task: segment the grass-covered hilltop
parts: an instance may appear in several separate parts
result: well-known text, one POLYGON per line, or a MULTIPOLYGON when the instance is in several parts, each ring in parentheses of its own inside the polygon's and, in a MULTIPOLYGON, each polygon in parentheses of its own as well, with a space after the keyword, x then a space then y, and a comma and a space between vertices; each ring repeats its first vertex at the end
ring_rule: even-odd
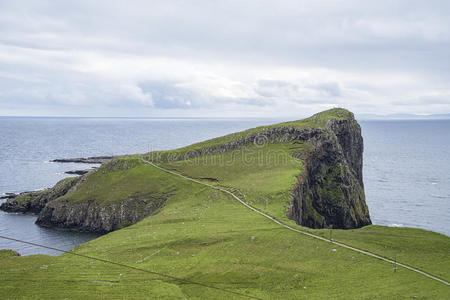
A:
POLYGON ((12 251, 0 252, 0 298, 25 299, 226 299, 450 299, 450 240, 447 236, 418 229, 372 226, 365 201, 362 173, 363 144, 359 125, 348 110, 332 109, 302 120, 259 127, 202 142, 179 149, 118 157, 103 164, 99 169, 78 177, 65 179, 51 189, 18 195, 4 202, 1 209, 12 212, 33 212, 39 214, 37 223, 41 225, 109 233, 57 257, 41 255, 18 256, 12 251), (393 259, 415 270, 408 269, 379 258, 393 259))

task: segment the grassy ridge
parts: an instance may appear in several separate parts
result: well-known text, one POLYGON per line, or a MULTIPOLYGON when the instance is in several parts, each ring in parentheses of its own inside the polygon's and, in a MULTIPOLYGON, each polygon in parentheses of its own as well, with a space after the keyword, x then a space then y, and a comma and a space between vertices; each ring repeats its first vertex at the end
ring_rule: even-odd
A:
POLYGON ((261 126, 242 131, 211 139, 173 150, 159 151, 153 152, 155 158, 159 156, 159 160, 164 161, 169 157, 181 157, 188 152, 193 151, 200 151, 206 148, 210 148, 238 141, 248 136, 259 134, 271 129, 287 127, 300 129, 307 128, 317 128, 324 127, 329 119, 335 119, 339 120, 346 119, 352 119, 354 118, 353 114, 347 110, 338 108, 327 110, 316 114, 308 118, 294 121, 285 122, 269 125, 261 126))

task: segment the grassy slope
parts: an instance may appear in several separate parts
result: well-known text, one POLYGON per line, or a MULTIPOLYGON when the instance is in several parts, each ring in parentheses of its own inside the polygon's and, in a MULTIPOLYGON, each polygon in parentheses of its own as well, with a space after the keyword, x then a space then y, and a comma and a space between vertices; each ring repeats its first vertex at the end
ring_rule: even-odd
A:
POLYGON ((75 192, 69 193, 59 199, 67 199, 73 202, 83 202, 93 200, 102 205, 118 203, 124 199, 132 197, 142 197, 148 199, 148 201, 156 200, 157 202, 161 198, 176 192, 177 188, 176 183, 171 181, 158 181, 154 173, 148 171, 146 167, 141 164, 139 159, 135 157, 129 157, 127 158, 120 158, 115 160, 108 164, 102 165, 97 172, 90 174, 85 183, 78 186, 75 192), (151 183, 155 180, 155 184, 151 183))
POLYGON ((207 155, 187 160, 161 163, 162 166, 197 179, 207 178, 205 182, 218 185, 234 191, 249 203, 278 218, 284 218, 289 205, 289 193, 303 167, 303 162, 292 157, 291 153, 308 147, 303 144, 296 144, 292 143, 269 144, 262 147, 252 146, 237 150, 227 152, 223 154, 207 155))
MULTIPOLYGON (((334 239, 349 245, 357 247, 361 249, 370 251, 391 259, 396 259, 400 262, 410 265, 444 279, 450 282, 450 240, 447 236, 434 232, 413 228, 394 228, 390 227, 374 225, 355 230, 333 230, 332 235, 334 239)), ((323 230, 309 230, 312 232, 325 237, 329 237, 329 231, 323 230)))
MULTIPOLYGON (((409 299, 414 296, 418 298, 445 299, 450 295, 449 288, 415 273, 400 268, 395 274, 391 265, 284 229, 247 209, 230 197, 212 189, 184 180, 129 158, 110 169, 106 169, 90 179, 73 197, 79 201, 95 196, 98 201, 116 201, 125 195, 144 191, 149 194, 157 194, 170 189, 171 196, 161 211, 134 225, 106 235, 74 249, 77 253, 108 259, 145 269, 164 273, 264 298, 279 299, 316 299, 331 298, 354 299, 409 299)), ((87 298, 122 299, 145 298, 176 299, 217 299, 242 298, 215 290, 178 282, 153 275, 65 254, 59 257, 38 256, 8 257, 0 260, 0 297, 76 299, 87 298)), ((239 190, 247 201, 292 225, 285 216, 289 190, 302 167, 302 161, 291 158, 291 152, 306 145, 272 144, 265 148, 249 147, 245 156, 230 152, 220 156, 205 156, 193 161, 183 161, 164 165, 195 178, 216 178, 215 184, 239 190), (261 163, 246 163, 262 156, 268 158, 261 163)), ((333 238, 387 256, 392 256, 392 249, 399 249, 398 261, 410 264, 450 280, 449 263, 450 244, 449 237, 421 230, 371 226, 357 230, 333 230, 333 238)), ((328 231, 310 230, 327 237, 328 231)))
POLYGON ((1 249, 0 252, 0 259, 2 259, 8 257, 15 256, 19 256, 19 253, 13 250, 9 249, 1 249))

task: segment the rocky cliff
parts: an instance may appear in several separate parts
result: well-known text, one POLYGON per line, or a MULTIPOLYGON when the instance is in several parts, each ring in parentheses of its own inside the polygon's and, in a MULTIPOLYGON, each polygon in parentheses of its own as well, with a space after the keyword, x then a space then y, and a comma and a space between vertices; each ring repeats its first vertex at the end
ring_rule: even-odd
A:
POLYGON ((314 146, 309 153, 304 154, 305 168, 304 172, 298 176, 298 183, 292 188, 291 199, 291 207, 287 215, 301 225, 313 228, 340 228, 345 229, 356 228, 371 224, 369 212, 365 200, 362 172, 363 144, 360 127, 352 115, 344 119, 329 119, 320 133, 307 141, 314 146))
POLYGON ((145 173, 133 174, 142 166, 137 158, 117 158, 105 163, 98 169, 81 176, 77 185, 65 194, 47 203, 40 212, 36 223, 40 225, 74 229, 93 232, 105 233, 125 227, 135 223, 162 207, 172 193, 172 189, 153 187, 151 180, 145 179, 145 173))
POLYGON ((70 198, 64 198, 50 202, 43 208, 38 217, 36 224, 47 226, 66 228, 71 228, 83 231, 106 233, 112 231, 134 224, 159 208, 164 204, 167 199, 168 195, 156 198, 148 197, 132 197, 125 199, 119 203, 115 204, 101 205, 93 200, 87 202, 73 203, 70 198))

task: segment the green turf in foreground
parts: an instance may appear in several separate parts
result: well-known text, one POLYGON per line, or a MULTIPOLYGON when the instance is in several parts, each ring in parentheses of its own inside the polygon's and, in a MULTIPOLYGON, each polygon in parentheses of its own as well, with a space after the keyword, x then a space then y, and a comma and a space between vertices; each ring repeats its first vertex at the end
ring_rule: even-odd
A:
MULTIPOLYGON (((345 244, 349 245, 378 254, 384 257, 401 262, 408 265, 413 266, 423 271, 428 272, 449 282, 450 280, 450 240, 447 236, 434 232, 412 228, 397 228, 373 225, 354 230, 333 230, 332 233, 333 238, 345 244)), ((311 232, 324 237, 329 237, 329 230, 308 230, 311 232)))
MULTIPOLYGON (((176 185, 179 191, 170 198, 160 213, 149 217, 134 225, 103 236, 75 249, 77 253, 108 259, 130 265, 232 290, 266 299, 410 299, 415 296, 420 299, 446 299, 449 294, 449 287, 401 268, 395 274, 391 265, 363 255, 289 231, 252 212, 231 198, 219 192, 162 172, 150 166, 143 166, 155 184, 162 182, 176 185)), ((237 296, 190 284, 185 284, 137 271, 65 254, 59 257, 40 256, 8 257, 0 260, 0 297, 23 299, 90 299, 243 299, 237 296)), ((448 237, 421 232, 423 238, 436 240, 448 246, 448 237)), ((414 242, 413 236, 418 232, 407 232, 392 241, 401 244, 407 241, 414 242)), ((377 244, 375 234, 368 244, 377 244)), ((385 241, 383 236, 378 241, 381 245, 385 241)), ((394 231, 398 229, 379 228, 394 231)))

